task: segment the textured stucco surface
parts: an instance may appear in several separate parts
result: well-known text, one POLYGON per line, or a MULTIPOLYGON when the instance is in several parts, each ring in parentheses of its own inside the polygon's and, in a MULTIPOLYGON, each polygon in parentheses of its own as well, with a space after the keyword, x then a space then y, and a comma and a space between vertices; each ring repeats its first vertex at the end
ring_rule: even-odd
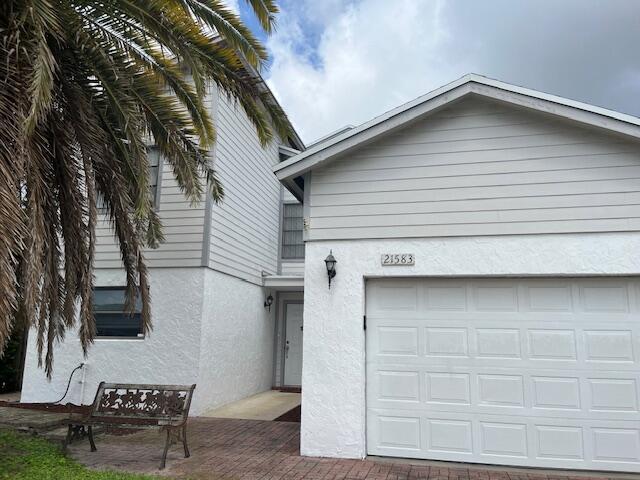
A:
POLYGON ((302 415, 301 450, 302 455, 336 457, 361 458, 366 455, 365 430, 365 337, 363 328, 365 277, 406 276, 525 276, 640 275, 640 233, 612 233, 452 238, 328 241, 308 242, 306 246, 302 415), (413 253, 417 259, 414 267, 381 267, 382 253, 413 253), (331 248, 337 261, 337 274, 329 291, 324 260, 331 248))
MULTIPOLYGON (((54 401, 60 398, 64 392, 70 372, 81 362, 87 362, 84 392, 82 396, 81 371, 76 372, 65 401, 88 403, 92 401, 99 381, 116 382, 188 384, 197 382, 204 268, 153 268, 149 270, 153 326, 152 332, 145 339, 97 339, 89 350, 88 358, 84 360, 79 341, 75 333, 69 333, 66 340, 55 348, 53 377, 49 383, 42 369, 38 368, 35 344, 35 335, 30 335, 26 361, 21 400, 25 402, 39 402, 54 401)), ((96 270, 96 286, 121 286, 125 283, 122 270, 96 270)))
POLYGON ((204 273, 204 296, 202 333, 200 339, 200 361, 197 392, 192 408, 196 414, 266 390, 271 387, 273 366, 273 351, 275 311, 270 312, 263 306, 266 296, 264 288, 242 280, 208 269, 204 273))
MULTIPOLYGON (((145 339, 97 339, 90 348, 88 358, 84 360, 79 341, 75 333, 69 333, 66 340, 55 348, 53 379, 48 381, 42 369, 38 368, 34 334, 30 335, 21 397, 22 402, 45 402, 58 400, 64 392, 70 372, 81 362, 86 362, 84 390, 82 385, 83 371, 76 372, 64 402, 91 403, 99 381, 118 382, 181 384, 197 383, 191 411, 196 415, 208 409, 269 389, 272 379, 274 328, 274 312, 269 313, 263 306, 264 298, 263 288, 207 268, 153 268, 149 270, 152 301, 153 330, 145 339)), ((123 286, 124 280, 122 271, 115 270, 96 270, 96 286, 123 286)))

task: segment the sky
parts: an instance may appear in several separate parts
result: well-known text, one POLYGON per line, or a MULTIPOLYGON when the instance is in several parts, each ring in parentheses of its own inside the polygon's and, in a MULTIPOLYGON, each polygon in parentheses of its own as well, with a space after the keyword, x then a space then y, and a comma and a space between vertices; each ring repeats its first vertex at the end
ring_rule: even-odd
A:
MULTIPOLYGON (((306 144, 348 124, 358 125, 386 111, 469 73, 476 73, 517 85, 640 116, 640 0, 281 0, 276 32, 268 38, 262 35, 272 59, 262 74, 306 144)), ((255 32, 259 30, 244 0, 229 0, 255 32)))

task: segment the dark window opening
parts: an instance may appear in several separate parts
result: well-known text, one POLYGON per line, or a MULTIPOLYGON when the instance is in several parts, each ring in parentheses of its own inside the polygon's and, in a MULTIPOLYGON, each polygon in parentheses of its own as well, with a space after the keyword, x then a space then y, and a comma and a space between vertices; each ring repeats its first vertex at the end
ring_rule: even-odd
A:
MULTIPOLYGON (((147 155, 149 166, 149 189, 151 194, 152 204, 153 208, 158 209, 160 202, 159 194, 160 194, 159 188, 161 159, 159 149, 155 147, 148 147, 147 155)), ((106 208, 104 199, 101 194, 98 193, 96 202, 97 208, 100 213, 106 213, 106 208)))
POLYGON ((303 239, 303 208, 302 204, 291 203, 283 205, 282 249, 282 259, 300 259, 304 258, 305 251, 305 247, 303 239))
POLYGON ((137 296, 134 312, 125 312, 125 287, 99 287, 94 290, 94 316, 96 323, 98 337, 138 337, 142 336, 141 320, 141 298, 137 296))

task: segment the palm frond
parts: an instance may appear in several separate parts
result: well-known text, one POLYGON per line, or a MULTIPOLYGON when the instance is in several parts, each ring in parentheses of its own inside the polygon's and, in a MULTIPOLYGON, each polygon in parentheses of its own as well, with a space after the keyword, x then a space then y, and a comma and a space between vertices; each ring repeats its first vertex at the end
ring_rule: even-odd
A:
POLYGON ((275 24, 276 15, 279 11, 276 2, 272 0, 245 0, 252 8, 263 29, 268 33, 271 33, 274 28, 275 24))
MULTIPOLYGON (((101 199, 105 220, 112 226, 126 278, 126 308, 132 312, 140 298, 143 333, 151 331, 151 295, 144 249, 157 247, 164 240, 160 215, 152 206, 148 142, 155 144, 187 199, 196 204, 209 194, 218 203, 225 194, 207 151, 215 140, 216 131, 205 94, 212 87, 234 99, 246 113, 263 145, 292 133, 284 113, 266 90, 257 73, 268 59, 266 48, 236 14, 220 0, 9 0, 0 2, 0 287, 0 357, 14 324, 35 328, 38 359, 49 376, 53 373, 54 347, 70 328, 77 328, 85 355, 96 335, 93 305, 94 266, 98 217, 97 198, 101 199)), ((247 0, 265 32, 273 31, 277 9, 273 0, 247 0)))

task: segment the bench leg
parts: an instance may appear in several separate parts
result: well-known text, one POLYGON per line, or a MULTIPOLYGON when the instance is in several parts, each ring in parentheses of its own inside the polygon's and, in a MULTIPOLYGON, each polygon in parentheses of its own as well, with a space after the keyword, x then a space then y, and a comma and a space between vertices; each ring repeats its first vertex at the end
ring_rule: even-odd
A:
POLYGON ((166 464, 166 459, 168 451, 171 441, 171 432, 170 428, 166 428, 166 440, 164 449, 160 465, 161 470, 165 468, 166 464))
POLYGON ((93 452, 95 452, 97 449, 94 442, 92 426, 88 426, 88 436, 90 444, 91 450, 93 452))
POLYGON ((68 444, 71 443, 73 427, 71 424, 69 424, 67 433, 65 439, 63 443, 63 447, 62 449, 64 453, 65 451, 66 453, 68 444))
POLYGON ((191 457, 190 456, 190 454, 187 443, 186 428, 186 423, 184 424, 182 428, 182 439, 184 450, 184 454, 185 458, 191 457))

